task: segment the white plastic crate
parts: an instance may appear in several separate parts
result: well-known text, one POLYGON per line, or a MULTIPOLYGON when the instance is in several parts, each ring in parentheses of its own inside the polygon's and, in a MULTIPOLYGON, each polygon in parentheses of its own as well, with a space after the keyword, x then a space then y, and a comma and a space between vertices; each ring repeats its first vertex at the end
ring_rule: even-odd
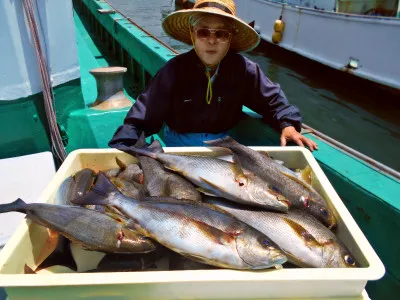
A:
MULTIPOLYGON (((369 299, 364 290, 367 280, 376 280, 382 277, 385 271, 382 263, 335 191, 311 153, 306 149, 299 147, 251 147, 259 151, 267 151, 276 159, 284 161, 288 168, 303 168, 309 165, 313 172, 313 186, 328 202, 338 221, 337 236, 344 243, 361 266, 360 268, 338 269, 294 268, 278 270, 270 269, 257 271, 217 270, 174 271, 56 274, 23 274, 24 263, 33 263, 45 241, 45 230, 40 226, 28 221, 23 222, 0 254, 0 286, 4 286, 11 299, 62 299, 83 298, 142 299, 247 299, 312 298, 369 299)), ((125 162, 134 161, 132 156, 113 149, 86 149, 72 152, 65 161, 40 197, 41 202, 52 203, 58 187, 66 177, 84 168, 91 168, 97 171, 117 167, 115 160, 116 155, 125 162)), ((217 156, 228 155, 219 148, 195 147, 182 148, 164 148, 164 152, 217 156)))

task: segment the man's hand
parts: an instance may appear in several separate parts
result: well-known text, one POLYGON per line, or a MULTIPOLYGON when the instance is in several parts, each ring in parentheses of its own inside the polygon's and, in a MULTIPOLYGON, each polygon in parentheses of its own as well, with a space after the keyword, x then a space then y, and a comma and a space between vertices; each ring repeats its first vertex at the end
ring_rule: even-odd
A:
POLYGON ((310 150, 311 151, 318 150, 318 148, 317 144, 313 141, 307 138, 300 133, 296 131, 296 129, 292 126, 288 126, 283 129, 281 135, 280 139, 281 141, 281 146, 286 146, 287 142, 288 141, 292 141, 298 145, 303 147, 307 146, 310 150))

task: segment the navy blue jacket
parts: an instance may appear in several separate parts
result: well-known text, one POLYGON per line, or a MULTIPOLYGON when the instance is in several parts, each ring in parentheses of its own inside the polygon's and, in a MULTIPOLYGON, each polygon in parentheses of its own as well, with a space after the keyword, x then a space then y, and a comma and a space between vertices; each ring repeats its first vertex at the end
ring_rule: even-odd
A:
POLYGON ((294 126, 297 131, 301 131, 301 118, 299 110, 296 106, 289 104, 279 85, 270 81, 257 64, 237 53, 229 52, 220 63, 219 70, 212 87, 212 100, 210 104, 206 103, 207 81, 204 67, 194 50, 179 55, 167 62, 157 73, 142 94, 138 96, 136 101, 128 113, 122 126, 118 128, 109 144, 109 147, 132 146, 138 139, 143 130, 146 136, 159 132, 164 122, 172 129, 179 133, 217 133, 227 131, 234 127, 243 117, 242 109, 243 105, 262 115, 264 120, 274 128, 280 131, 287 126, 294 126))

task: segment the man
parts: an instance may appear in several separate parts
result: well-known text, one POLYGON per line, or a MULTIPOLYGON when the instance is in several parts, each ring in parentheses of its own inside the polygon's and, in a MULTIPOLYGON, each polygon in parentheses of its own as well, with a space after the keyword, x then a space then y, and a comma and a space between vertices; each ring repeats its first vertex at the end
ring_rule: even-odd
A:
POLYGON ((133 145, 143 131, 147 136, 158 132, 166 122, 164 140, 166 146, 204 146, 203 141, 224 137, 242 119, 242 106, 244 105, 262 115, 264 120, 273 127, 281 132, 281 145, 285 146, 288 141, 292 141, 301 146, 307 146, 312 152, 318 146, 311 140, 300 134, 301 126, 301 116, 297 107, 289 104, 279 85, 272 82, 268 79, 258 65, 238 53, 251 50, 259 44, 260 39, 255 30, 235 15, 235 5, 233 0, 197 0, 193 8, 172 13, 163 20, 162 26, 166 33, 176 39, 193 46, 193 50, 173 58, 162 67, 128 113, 123 125, 119 127, 109 144, 110 147, 119 148, 133 145))

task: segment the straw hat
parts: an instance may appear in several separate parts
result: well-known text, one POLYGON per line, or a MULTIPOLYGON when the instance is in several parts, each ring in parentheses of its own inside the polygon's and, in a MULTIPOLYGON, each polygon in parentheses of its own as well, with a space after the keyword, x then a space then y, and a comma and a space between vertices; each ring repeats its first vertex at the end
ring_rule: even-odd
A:
POLYGON ((162 27, 167 34, 178 40, 191 45, 192 43, 190 35, 190 17, 196 14, 203 13, 225 17, 230 19, 234 25, 235 29, 232 36, 230 48, 235 51, 239 52, 252 50, 254 48, 259 44, 260 38, 256 31, 253 28, 236 16, 236 8, 233 0, 196 0, 193 9, 186 9, 177 11, 172 13, 165 18, 162 23, 162 27))

